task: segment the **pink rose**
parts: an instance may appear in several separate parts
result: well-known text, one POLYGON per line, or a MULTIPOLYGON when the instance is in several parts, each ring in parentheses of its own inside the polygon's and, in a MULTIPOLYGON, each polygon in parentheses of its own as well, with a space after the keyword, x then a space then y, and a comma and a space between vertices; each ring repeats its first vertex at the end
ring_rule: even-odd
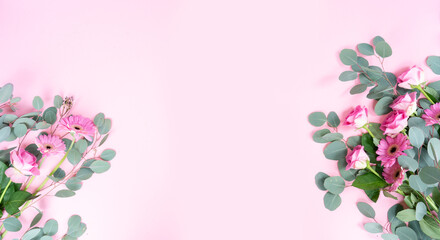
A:
POLYGON ((399 87, 407 89, 412 89, 412 86, 415 86, 420 85, 426 83, 425 78, 424 70, 417 66, 413 66, 413 67, 406 71, 401 74, 397 79, 397 80, 399 87))
POLYGON ((10 156, 10 160, 13 167, 8 168, 5 172, 6 176, 8 176, 13 182, 18 183, 23 183, 27 180, 27 176, 34 175, 39 175, 40 173, 39 171, 36 157, 30 153, 21 148, 17 151, 11 151, 10 156))
POLYGON ((403 111, 392 111, 394 112, 390 113, 380 127, 381 130, 385 132, 383 133, 392 137, 396 136, 399 133, 408 125, 407 121, 408 117, 403 111))
POLYGON ((346 160, 348 165, 346 166, 346 170, 352 169, 362 169, 366 168, 368 163, 366 163, 370 160, 368 156, 364 150, 364 147, 361 145, 357 145, 348 155, 347 153, 346 160))
POLYGON ((344 125, 354 126, 357 128, 361 128, 366 124, 368 123, 368 111, 366 107, 358 105, 354 110, 349 113, 345 120, 344 125))
POLYGON ((417 109, 417 103, 416 92, 412 92, 409 94, 407 93, 396 98, 390 106, 393 110, 398 111, 403 111, 408 116, 412 115, 417 109))

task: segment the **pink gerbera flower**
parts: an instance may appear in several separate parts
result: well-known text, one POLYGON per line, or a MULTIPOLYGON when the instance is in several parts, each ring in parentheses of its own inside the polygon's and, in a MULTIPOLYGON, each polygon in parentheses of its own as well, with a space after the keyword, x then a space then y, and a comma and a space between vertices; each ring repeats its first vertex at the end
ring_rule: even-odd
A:
POLYGON ((36 145, 38 146, 38 150, 42 153, 43 157, 46 157, 62 153, 65 151, 66 147, 64 143, 58 136, 50 135, 40 135, 35 141, 36 145))
POLYGON ((384 168, 384 170, 382 174, 384 178, 387 183, 391 184, 391 186, 387 189, 390 191, 395 191, 402 183, 405 177, 405 174, 407 170, 403 169, 397 162, 395 164, 389 167, 384 168))
POLYGON ((96 128, 93 122, 88 118, 78 115, 74 116, 71 116, 64 118, 60 120, 60 125, 67 130, 73 133, 74 133, 76 139, 80 138, 82 136, 86 138, 87 140, 91 141, 93 136, 95 135, 96 129, 96 128))
POLYGON ((384 139, 381 140, 379 144, 378 149, 376 152, 378 155, 377 160, 381 162, 383 167, 390 167, 395 164, 396 161, 398 157, 402 155, 406 155, 403 151, 407 149, 411 149, 412 148, 408 139, 404 134, 398 133, 395 138, 388 136, 384 139))
POLYGON ((428 126, 440 123, 440 103, 438 103, 431 105, 431 107, 429 109, 425 109, 425 114, 422 115, 422 117, 425 121, 426 122, 426 126, 428 126))

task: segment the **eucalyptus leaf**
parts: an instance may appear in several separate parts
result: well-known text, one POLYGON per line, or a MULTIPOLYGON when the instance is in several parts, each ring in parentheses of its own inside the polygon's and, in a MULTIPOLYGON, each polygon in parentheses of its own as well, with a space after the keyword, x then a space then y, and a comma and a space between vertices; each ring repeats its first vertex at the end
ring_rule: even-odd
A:
POLYGON ((326 174, 322 172, 318 172, 315 176, 315 183, 318 188, 319 189, 323 191, 326 191, 327 190, 324 185, 324 183, 325 179, 329 178, 329 175, 326 174))
POLYGON ((420 226, 423 232, 430 237, 436 239, 440 239, 440 230, 439 226, 435 220, 427 216, 426 216, 419 222, 420 224, 420 226))
POLYGON ((338 116, 335 112, 333 112, 333 111, 329 113, 327 117, 327 121, 329 126, 335 128, 337 128, 339 126, 340 122, 340 120, 338 116))
POLYGON ((428 143, 428 144, 427 148, 429 156, 437 162, 440 160, 440 140, 436 138, 431 138, 428 143))
POLYGON ((326 115, 322 112, 313 112, 308 116, 308 120, 310 124, 314 126, 319 127, 323 125, 327 122, 327 120, 326 115))
POLYGON ((347 145, 352 148, 356 147, 357 145, 361 145, 361 137, 359 136, 352 136, 348 138, 347 141, 347 145))
POLYGON ((324 154, 327 159, 334 160, 345 159, 345 158, 347 154, 347 149, 345 143, 341 141, 337 141, 330 143, 324 150, 324 154))
POLYGON ((409 130, 409 138, 410 142, 414 147, 419 148, 424 144, 425 137, 424 132, 420 129, 416 127, 411 127, 409 130))
POLYGON ((438 56, 429 56, 427 59, 427 64, 435 74, 440 75, 440 57, 438 56))
POLYGON ((339 80, 342 81, 350 81, 354 80, 358 78, 358 73, 353 71, 346 71, 342 72, 339 76, 339 80))
POLYGON ((1 88, 0 89, 0 104, 7 102, 10 98, 11 100, 13 89, 13 85, 9 83, 7 83, 1 88))
POLYGON ((400 220, 404 222, 408 222, 416 220, 415 211, 414 209, 406 209, 397 213, 396 217, 400 220))
POLYGON ((358 50, 360 53, 365 55, 368 56, 374 55, 374 51, 373 47, 370 44, 366 43, 362 43, 357 45, 358 50))
POLYGON ((350 49, 344 49, 340 52, 339 56, 341 61, 344 65, 349 65, 349 66, 358 64, 357 63, 357 54, 354 50, 350 49))
POLYGON ((384 42, 386 41, 382 41, 375 44, 375 50, 378 55, 383 58, 386 58, 391 56, 392 54, 392 50, 388 43, 384 42))
POLYGON ((54 98, 54 107, 58 108, 57 109, 61 108, 61 106, 62 106, 64 102, 62 97, 58 95, 57 94, 54 98))
POLYGON ((32 103, 33 107, 37 110, 41 110, 39 109, 43 108, 44 104, 42 99, 40 98, 42 97, 36 96, 35 96, 32 103))
POLYGON ((22 240, 31 240, 38 236, 38 234, 39 236, 42 230, 39 228, 33 228, 35 229, 31 229, 25 233, 21 239, 22 240))
POLYGON ((388 96, 386 96, 382 98, 376 103, 374 110, 377 115, 384 115, 390 112, 391 112, 392 109, 388 106, 393 102, 393 98, 388 96))
POLYGON ((60 190, 54 195, 61 198, 65 198, 74 196, 75 194, 75 192, 71 190, 65 189, 61 190, 60 190))
POLYGON ((333 211, 337 209, 340 205, 341 203, 341 199, 339 195, 336 195, 329 192, 327 192, 324 196, 324 204, 327 209, 331 211, 333 211))
POLYGON ((28 129, 27 128, 25 124, 17 124, 14 128, 13 126, 13 131, 15 135, 16 136, 20 138, 21 137, 25 136, 27 132, 28 129))
POLYGON ((43 113, 43 117, 44 121, 45 121, 50 124, 54 124, 56 122, 57 118, 57 109, 54 107, 48 107, 43 113))
POLYGON ((416 207, 416 211, 415 216, 417 221, 421 221, 423 218, 427 213, 427 209, 426 205, 422 202, 418 202, 420 203, 417 203, 416 207))
POLYGON ((368 86, 364 84, 360 84, 356 85, 350 89, 350 94, 352 95, 359 94, 363 92, 367 89, 368 86))
POLYGON ((10 137, 11 132, 11 128, 8 126, 1 128, 0 131, 0 142, 5 140, 8 139, 9 135, 10 137))
POLYGON ((365 216, 369 218, 375 218, 375 212, 373 208, 367 203, 363 202, 358 202, 357 205, 358 210, 365 216))
POLYGON ((439 169, 435 167, 423 167, 419 173, 420 178, 424 183, 428 184, 432 184, 436 183, 440 181, 440 169, 439 169))
POLYGON ((3 225, 6 230, 12 232, 16 232, 20 230, 21 230, 22 226, 21 222, 16 218, 14 217, 8 217, 3 221, 3 225))
POLYGON ((331 142, 341 140, 343 139, 343 135, 340 133, 329 133, 325 135, 321 138, 327 142, 331 142))
POLYGON ((380 42, 385 41, 381 36, 377 36, 373 38, 373 44, 376 45, 380 42))
POLYGON ((330 130, 326 129, 322 129, 317 131, 313 134, 312 138, 315 142, 320 143, 325 143, 330 142, 322 137, 326 135, 327 134, 331 134, 330 130))
POLYGON ((426 190, 428 186, 421 180, 419 175, 411 175, 409 178, 409 183, 410 187, 417 191, 422 192, 426 191, 426 190))
POLYGON ((367 223, 364 225, 364 229, 369 232, 372 233, 382 233, 383 231, 383 227, 379 223, 371 222, 372 223, 367 223))
POLYGON ((394 234, 390 233, 385 233, 381 235, 382 239, 385 240, 399 240, 398 236, 394 234))
POLYGON ((416 240, 417 238, 417 233, 416 235, 415 231, 408 227, 404 226, 405 227, 401 227, 397 228, 396 233, 396 234, 399 238, 399 240, 416 240))
POLYGON ((345 188, 345 182, 343 178, 338 176, 332 176, 334 177, 329 177, 324 180, 324 187, 330 192, 336 195, 342 193, 345 188))
POLYGON ((42 212, 38 210, 37 216, 36 214, 32 221, 30 225, 30 227, 32 227, 36 225, 41 219, 43 215, 43 213, 42 212))
POLYGON ((418 162, 412 158, 409 157, 404 155, 402 155, 398 157, 398 163, 405 169, 407 169, 413 172, 415 172, 417 170, 418 166, 418 162))
POLYGON ((100 156, 102 160, 109 161, 113 159, 115 157, 116 153, 114 150, 110 149, 105 149, 101 154, 100 156))
POLYGON ((58 222, 54 219, 49 219, 45 224, 43 230, 44 234, 51 236, 55 235, 58 231, 58 222))

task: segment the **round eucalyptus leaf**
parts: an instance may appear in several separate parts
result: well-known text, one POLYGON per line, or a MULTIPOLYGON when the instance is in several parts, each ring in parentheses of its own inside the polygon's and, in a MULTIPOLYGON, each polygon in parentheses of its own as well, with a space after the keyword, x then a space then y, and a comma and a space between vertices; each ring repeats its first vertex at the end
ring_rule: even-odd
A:
POLYGON ((3 122, 6 123, 11 123, 17 119, 18 117, 16 115, 12 114, 7 114, 3 115, 4 117, 3 122))
POLYGON ((93 172, 98 173, 103 173, 110 169, 110 163, 106 161, 98 160, 96 161, 94 161, 90 166, 90 168, 93 172))
POLYGON ((17 103, 21 101, 21 98, 19 97, 15 97, 10 100, 11 105, 13 103, 17 103))
POLYGON ((431 138, 428 143, 428 144, 427 148, 429 156, 437 162, 440 160, 440 140, 436 138, 431 138))
POLYGON ((350 89, 350 94, 352 95, 359 94, 363 92, 367 89, 368 86, 364 84, 360 84, 356 85, 350 89))
POLYGON ((67 157, 69 161, 72 165, 76 165, 77 164, 81 161, 82 155, 76 148, 72 148, 68 154, 67 157))
POLYGON ((327 142, 331 142, 341 140, 343 139, 343 135, 339 133, 329 133, 325 135, 321 138, 327 142))
POLYGON ((68 189, 73 191, 77 191, 78 190, 82 187, 82 183, 80 179, 74 177, 67 180, 65 184, 68 189))
POLYGON ((339 126, 340 122, 340 120, 338 116, 335 112, 333 112, 333 111, 329 113, 327 117, 327 121, 329 126, 335 128, 337 128, 339 126))
POLYGON ((375 45, 380 42, 385 41, 381 36, 377 36, 373 38, 373 44, 375 45))
POLYGON ((329 175, 326 174, 322 172, 318 172, 315 176, 315 183, 318 188, 319 189, 324 191, 327 190, 324 185, 324 183, 325 179, 329 178, 329 175))
POLYGON ((30 227, 32 227, 36 225, 41 219, 43 215, 43 214, 40 210, 38 213, 33 219, 30 225, 30 227))
POLYGON ((324 135, 332 133, 329 131, 331 130, 326 129, 323 129, 316 131, 313 135, 312 137, 315 142, 320 143, 325 143, 330 142, 323 138, 324 135))
POLYGON ((26 134, 28 129, 27 128, 25 124, 17 124, 14 128, 13 126, 13 131, 16 137, 17 136, 19 138, 25 136, 26 134))
POLYGON ((357 45, 358 50, 360 53, 365 55, 368 56, 374 55, 374 51, 373 47, 369 44, 365 43, 362 43, 357 45))
POLYGON ((366 223, 364 226, 364 229, 369 232, 372 233, 382 233, 383 231, 383 227, 379 223, 371 222, 370 223, 366 223))
POLYGON ((347 139, 347 144, 348 146, 353 148, 357 146, 357 145, 361 145, 361 137, 359 136, 352 136, 347 139))
POLYGON ((8 139, 9 135, 10 137, 11 132, 11 128, 8 126, 1 128, 0 131, 0 142, 5 140, 8 139))
POLYGON ((62 189, 64 190, 60 190, 54 195, 61 198, 65 198, 74 196, 75 194, 76 193, 72 191, 67 189, 62 189))
POLYGON ((390 233, 385 233, 381 235, 382 239, 385 240, 399 240, 398 236, 394 234, 390 233))
POLYGON ((112 125, 112 121, 109 119, 105 119, 104 124, 99 127, 98 128, 98 132, 102 135, 107 134, 110 130, 112 125))
POLYGON ((357 205, 358 210, 365 216, 369 218, 375 218, 375 211, 368 203, 362 202, 358 202, 357 205))
POLYGON ((80 168, 80 169, 77 173, 75 177, 82 180, 86 180, 90 178, 93 174, 93 171, 91 169, 87 168, 80 168))
POLYGON ((69 226, 68 230, 67 235, 75 238, 81 237, 87 229, 87 226, 83 223, 81 222, 79 226, 80 227, 74 228, 70 228, 69 226))
POLYGON ((440 57, 438 56, 429 56, 427 59, 427 64, 435 74, 440 75, 440 57))
POLYGON ((86 150, 88 146, 87 141, 84 139, 80 139, 75 143, 74 147, 81 153, 84 153, 86 150))
POLYGON ((310 124, 314 126, 319 127, 323 125, 327 122, 327 120, 326 115, 322 112, 313 112, 308 116, 308 120, 310 124))
POLYGON ((60 106, 62 106, 64 102, 62 97, 58 95, 57 94, 54 98, 54 106, 58 109, 62 107, 60 106))
POLYGON ((413 127, 409 129, 409 138, 410 142, 414 147, 419 148, 424 144, 425 136, 424 132, 420 129, 416 127, 413 127))
POLYGON ((416 215, 415 213, 416 219, 417 221, 421 221, 423 218, 427 213, 427 209, 426 205, 422 202, 418 202, 416 206, 416 215))
POLYGON ((354 169, 352 169, 346 170, 347 163, 346 160, 338 160, 338 169, 340 173, 341 177, 347 181, 352 181, 356 178, 356 174, 358 170, 354 169))
POLYGON ((337 141, 330 143, 324 150, 324 154, 326 158, 332 160, 336 160, 345 159, 345 158, 347 154, 347 149, 345 143, 341 141, 337 141))
POLYGON ((386 41, 382 41, 375 44, 375 50, 378 55, 383 58, 390 57, 392 54, 392 50, 388 43, 384 42, 386 41))
POLYGON ((9 83, 7 84, 6 84, 1 88, 0 89, 0 104, 7 102, 12 96, 13 89, 13 85, 9 83))
POLYGON ((54 239, 50 236, 44 235, 46 236, 42 236, 39 240, 52 240, 54 239))
POLYGON ((39 109, 43 108, 44 104, 42 99, 40 98, 42 97, 36 96, 35 96, 32 103, 33 107, 37 110, 41 110, 39 109))
POLYGON ((341 62, 345 65, 349 65, 349 66, 358 64, 357 63, 357 54, 354 50, 350 49, 343 49, 340 53, 339 57, 340 57, 341 62))
POLYGON ((16 232, 20 230, 21 230, 22 226, 21 222, 16 218, 14 217, 9 217, 4 220, 3 225, 6 230, 12 232, 16 232))
POLYGON ((33 228, 35 229, 31 229, 25 233, 21 239, 22 240, 30 240, 34 238, 39 235, 42 230, 39 228, 33 228))
POLYGON ((101 153, 100 157, 102 157, 100 158, 106 161, 110 161, 111 160, 115 157, 116 153, 114 150, 110 149, 106 149, 101 153))
POLYGON ((51 219, 47 221, 44 226, 43 229, 44 234, 51 236, 55 235, 58 231, 58 223, 55 219, 51 219))
POLYGON ((440 230, 439 226, 435 220, 431 218, 426 216, 418 223, 420 223, 420 227, 423 232, 430 237, 436 239, 440 239, 440 230))
POLYGON ((341 203, 341 199, 339 195, 336 195, 329 192, 327 192, 324 196, 324 204, 327 209, 331 211, 333 211, 337 209, 340 205, 341 203))
POLYGON ((434 184, 439 182, 440 180, 440 169, 439 169, 435 167, 423 167, 419 173, 420 178, 424 183, 429 184, 434 184))
POLYGON ((412 158, 409 157, 404 155, 402 155, 398 157, 398 161, 401 166, 402 167, 411 171, 414 172, 417 170, 418 166, 418 162, 412 158))
POLYGON ((345 188, 345 182, 343 178, 339 176, 332 176, 334 177, 329 177, 324 180, 324 187, 330 192, 337 195, 343 192, 345 188))
POLYGON ((358 73, 353 71, 346 71, 342 72, 339 76, 339 80, 342 81, 350 81, 354 80, 358 78, 358 73))
POLYGON ((35 127, 40 130, 49 128, 49 127, 52 125, 44 121, 40 121, 42 122, 38 122, 35 127))
POLYGON ((94 118, 94 123, 96 127, 98 127, 102 126, 105 122, 105 115, 102 113, 98 113, 94 118))
POLYGON ((410 228, 405 226, 406 227, 401 227, 397 228, 396 233, 396 234, 399 238, 399 240, 413 240, 417 239, 417 235, 414 230, 410 228))
POLYGON ((384 115, 390 112, 391 112, 392 109, 388 106, 393 102, 393 98, 388 96, 386 96, 382 98, 376 103, 374 110, 377 115, 384 115))
POLYGON ((408 222, 416 220, 415 215, 415 210, 413 209, 406 209, 397 213, 396 217, 400 220, 404 222, 408 222))
POLYGON ((54 107, 48 107, 43 113, 43 117, 44 121, 45 121, 50 124, 54 124, 56 122, 57 118, 57 109, 54 107))

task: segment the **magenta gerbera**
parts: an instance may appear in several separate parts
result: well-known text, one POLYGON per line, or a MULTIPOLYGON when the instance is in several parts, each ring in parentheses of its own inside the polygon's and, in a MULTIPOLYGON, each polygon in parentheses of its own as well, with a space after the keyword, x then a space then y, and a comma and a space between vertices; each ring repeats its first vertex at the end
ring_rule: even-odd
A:
POLYGON ((426 122, 426 126, 428 126, 440 123, 440 103, 438 103, 431 105, 431 107, 429 109, 425 109, 425 114, 422 115, 422 117, 425 121, 426 122))
POLYGON ((387 188, 390 191, 395 191, 402 183, 405 177, 405 174, 407 170, 403 169, 397 162, 392 165, 392 166, 384 168, 384 170, 382 174, 384 178, 387 183, 391 184, 391 186, 387 188))
POLYGON ((40 136, 36 138, 35 143, 37 146, 39 151, 42 153, 43 157, 47 157, 49 156, 56 155, 65 151, 66 147, 64 143, 58 136, 50 135, 40 135, 40 136))
POLYGON ((388 136, 386 138, 381 140, 379 144, 378 149, 376 152, 378 155, 377 160, 381 162, 383 167, 390 167, 396 163, 398 157, 402 155, 406 155, 403 151, 407 149, 411 149, 410 141, 408 139, 404 134, 398 133, 395 138, 388 136))
POLYGON ((80 138, 82 136, 88 140, 91 141, 93 136, 95 135, 96 129, 96 128, 93 122, 88 118, 77 115, 75 116, 71 116, 64 118, 60 120, 60 125, 64 128, 70 132, 74 133, 76 139, 80 138))

